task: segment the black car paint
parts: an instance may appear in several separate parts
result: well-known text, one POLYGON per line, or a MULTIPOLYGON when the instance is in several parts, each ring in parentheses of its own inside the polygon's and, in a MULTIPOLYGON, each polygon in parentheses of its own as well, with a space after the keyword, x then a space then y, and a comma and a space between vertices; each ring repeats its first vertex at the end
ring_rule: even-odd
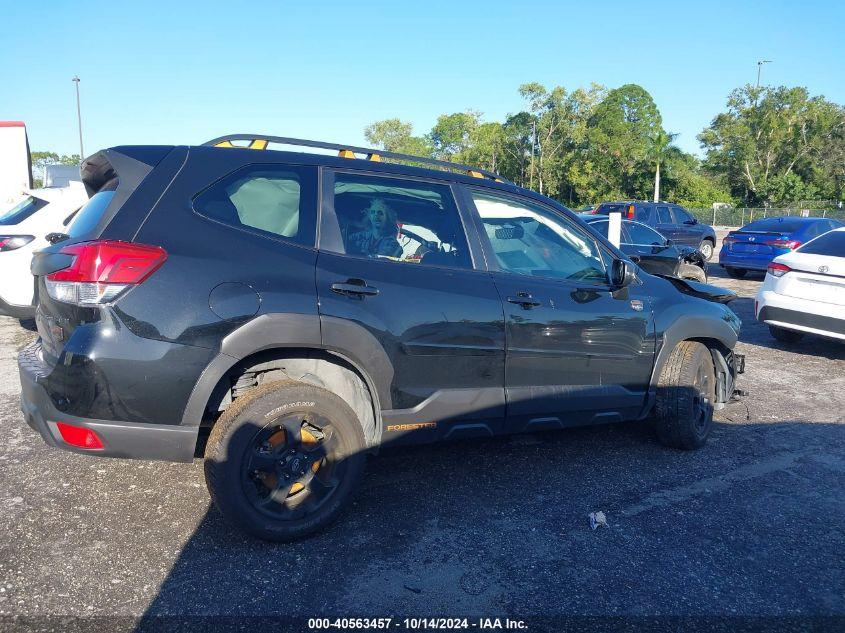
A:
MULTIPOLYGON (((74 239, 51 246, 36 255, 32 270, 39 276, 37 322, 43 348, 40 370, 21 363, 21 379, 31 385, 23 395, 42 388, 54 409, 78 419, 113 420, 116 426, 146 424, 198 427, 208 415, 206 409, 230 369, 257 352, 274 348, 293 354, 319 352, 343 362, 363 377, 375 401, 381 440, 392 439, 383 430, 395 421, 434 421, 437 428, 412 434, 405 440, 426 441, 463 434, 484 435, 541 427, 642 418, 649 410, 666 350, 685 338, 705 339, 727 355, 736 342, 740 322, 726 306, 678 291, 670 282, 644 273, 630 286, 570 284, 497 272, 477 230, 479 221, 465 187, 486 187, 537 201, 588 230, 575 215, 554 201, 512 185, 412 167, 297 153, 199 147, 149 148, 122 147, 104 152, 121 177, 119 187, 96 232, 83 239, 104 238, 162 245, 169 258, 157 272, 110 307, 79 308, 51 300, 42 279, 64 256, 57 254, 74 239), (330 181, 332 170, 357 170, 444 182, 453 187, 476 269, 462 270, 357 259, 317 250, 316 207, 313 245, 302 246, 226 226, 192 211, 191 200, 216 180, 248 164, 294 164, 313 170, 314 183, 330 181), (330 292, 331 283, 358 278, 379 288, 379 295, 356 298, 330 292), (223 319, 212 307, 220 283, 239 288, 223 319), (537 297, 542 305, 530 310, 502 299, 523 292, 537 297)), ((601 237, 600 246, 608 258, 626 257, 601 237)), ((332 212, 315 183, 315 205, 323 198, 322 221, 332 212)))

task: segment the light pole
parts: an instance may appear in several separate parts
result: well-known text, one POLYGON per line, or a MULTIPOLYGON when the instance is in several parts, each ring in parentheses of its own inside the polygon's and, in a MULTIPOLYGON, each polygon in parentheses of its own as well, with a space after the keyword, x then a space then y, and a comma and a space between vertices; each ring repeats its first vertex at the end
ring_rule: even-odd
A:
POLYGON ((80 79, 77 75, 71 80, 75 83, 76 91, 77 112, 78 122, 79 142, 80 146, 80 162, 84 159, 84 155, 82 135, 81 112, 80 104, 79 85, 80 79))
POLYGON ((759 89, 760 83, 761 71, 763 64, 770 63, 773 61, 771 60, 758 60, 757 64, 758 66, 757 83, 756 85, 759 89))

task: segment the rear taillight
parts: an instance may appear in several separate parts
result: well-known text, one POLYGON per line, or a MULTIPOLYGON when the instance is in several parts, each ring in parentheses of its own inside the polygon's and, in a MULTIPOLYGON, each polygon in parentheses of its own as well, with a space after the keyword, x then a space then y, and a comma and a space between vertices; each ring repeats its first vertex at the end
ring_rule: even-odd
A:
POLYGON ((15 250, 32 242, 35 238, 34 236, 24 235, 0 235, 0 252, 3 252, 15 250))
POLYGON ((738 241, 737 237, 734 236, 730 234, 723 238, 723 244, 730 244, 734 243, 738 241))
POLYGON ((96 241, 71 245, 61 249, 60 253, 75 256, 69 267, 48 274, 45 281, 48 295, 58 301, 83 306, 93 306, 106 304, 115 300, 130 288, 143 282, 165 262, 167 255, 163 248, 117 241, 96 241))
POLYGON ((95 432, 87 428, 75 426, 62 422, 57 422, 56 425, 62 438, 67 444, 80 448, 91 450, 102 450, 104 446, 102 442, 95 432))
POLYGON ((626 216, 628 220, 629 219, 633 220, 634 218, 635 213, 635 209, 634 205, 629 205, 627 208, 626 216))
POLYGON ((775 240, 771 240, 764 242, 765 245, 770 246, 776 248, 782 248, 786 249, 793 250, 797 248, 801 245, 801 242, 796 240, 777 239, 775 240))
POLYGON ((781 277, 785 274, 791 270, 788 266, 780 263, 773 263, 768 264, 767 271, 768 273, 775 277, 781 277))

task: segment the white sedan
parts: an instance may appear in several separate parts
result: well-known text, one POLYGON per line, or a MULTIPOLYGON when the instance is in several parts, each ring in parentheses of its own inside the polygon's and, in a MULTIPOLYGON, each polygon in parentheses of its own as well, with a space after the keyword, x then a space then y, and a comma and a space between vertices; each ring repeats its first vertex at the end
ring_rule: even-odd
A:
POLYGON ((28 318, 34 315, 33 299, 34 281, 29 269, 33 252, 49 245, 45 235, 55 232, 59 233, 67 231, 75 212, 89 199, 82 182, 72 182, 70 187, 27 190, 26 195, 20 202, 7 210, 0 209, 0 314, 17 318, 28 318))
POLYGON ((766 276, 755 301, 755 313, 758 321, 768 324, 772 335, 782 342, 797 342, 806 332, 830 338, 845 340, 845 228, 839 228, 824 234, 806 243, 793 252, 778 257, 769 264, 766 276))

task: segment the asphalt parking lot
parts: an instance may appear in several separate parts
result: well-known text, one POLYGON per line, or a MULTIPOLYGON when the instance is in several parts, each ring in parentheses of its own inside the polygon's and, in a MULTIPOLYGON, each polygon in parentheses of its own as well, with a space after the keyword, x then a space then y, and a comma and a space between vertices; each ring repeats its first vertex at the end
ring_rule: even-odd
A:
POLYGON ((0 319, 0 534, 0 615, 325 615, 398 616, 661 615, 844 616, 845 608, 845 345, 809 338, 791 348, 778 343, 753 318, 753 300, 761 277, 730 281, 714 266, 711 281, 736 289, 741 296, 732 306, 744 322, 739 351, 747 355, 747 369, 741 385, 750 395, 717 414, 718 423, 707 447, 691 454, 662 448, 643 425, 612 426, 392 451, 373 458, 353 507, 331 529, 305 542, 277 546, 251 540, 227 526, 209 503, 200 462, 181 464, 95 459, 50 449, 24 423, 19 410, 16 352, 35 336, 13 319, 0 319), (609 526, 592 532, 586 515, 599 509, 606 513, 609 526))

